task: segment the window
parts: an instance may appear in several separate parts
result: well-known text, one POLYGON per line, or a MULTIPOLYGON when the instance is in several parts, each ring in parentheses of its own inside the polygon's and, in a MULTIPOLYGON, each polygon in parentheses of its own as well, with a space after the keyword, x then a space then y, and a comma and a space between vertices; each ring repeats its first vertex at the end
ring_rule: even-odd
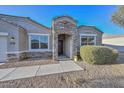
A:
POLYGON ((96 36, 94 35, 87 34, 89 35, 81 35, 80 40, 80 44, 81 46, 86 45, 95 45, 96 43, 96 36))
POLYGON ((49 37, 48 35, 31 35, 28 37, 30 37, 29 41, 30 39, 29 43, 30 41, 30 49, 33 49, 31 50, 35 49, 39 50, 40 49, 49 49, 49 42, 48 44, 49 40, 48 41, 49 37))
POLYGON ((33 36, 32 34, 31 39, 31 49, 39 49, 39 36, 33 36))

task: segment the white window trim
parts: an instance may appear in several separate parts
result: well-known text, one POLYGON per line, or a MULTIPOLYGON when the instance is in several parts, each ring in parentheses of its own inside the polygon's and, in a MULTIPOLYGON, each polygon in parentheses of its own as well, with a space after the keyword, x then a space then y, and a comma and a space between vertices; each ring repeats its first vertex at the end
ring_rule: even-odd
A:
POLYGON ((96 38, 97 34, 80 34, 80 47, 81 45, 81 37, 84 36, 94 36, 94 45, 96 45, 96 38))
POLYGON ((28 42, 29 46, 29 51, 34 52, 38 52, 51 51, 50 48, 50 41, 49 43, 50 39, 50 34, 46 34, 36 33, 28 33, 28 37, 29 41, 28 39, 29 43, 28 42), (39 35, 39 36, 43 35, 44 37, 44 35, 48 36, 48 49, 31 49, 31 35, 39 35))

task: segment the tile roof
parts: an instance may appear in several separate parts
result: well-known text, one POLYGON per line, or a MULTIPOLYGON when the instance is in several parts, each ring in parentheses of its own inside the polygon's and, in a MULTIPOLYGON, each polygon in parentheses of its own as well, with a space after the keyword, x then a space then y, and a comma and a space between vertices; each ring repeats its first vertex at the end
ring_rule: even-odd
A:
POLYGON ((0 19, 5 21, 16 26, 23 27, 21 28, 27 29, 25 30, 31 29, 30 26, 31 28, 32 26, 32 30, 36 30, 40 31, 41 29, 40 28, 44 29, 46 31, 50 32, 50 28, 47 27, 41 24, 40 24, 37 22, 28 17, 17 16, 2 14, 0 14, 0 19))
POLYGON ((81 25, 77 28, 80 29, 82 27, 89 27, 93 28, 102 33, 105 33, 99 29, 95 26, 89 25, 81 25))

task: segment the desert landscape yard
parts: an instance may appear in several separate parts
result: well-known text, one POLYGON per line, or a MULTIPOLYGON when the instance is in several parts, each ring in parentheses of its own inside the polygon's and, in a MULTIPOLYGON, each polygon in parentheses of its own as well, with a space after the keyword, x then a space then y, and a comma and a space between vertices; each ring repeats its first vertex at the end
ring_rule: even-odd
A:
POLYGON ((26 88, 25 87, 33 88, 31 87, 36 88, 68 88, 72 87, 81 88, 103 88, 124 87, 124 55, 122 54, 121 54, 118 59, 116 63, 108 65, 92 65, 86 64, 82 62, 76 62, 76 64, 77 64, 85 70, 81 71, 78 71, 65 73, 57 74, 42 76, 28 78, 22 79, 13 80, 0 82, 0 86, 1 88, 6 87, 26 88))

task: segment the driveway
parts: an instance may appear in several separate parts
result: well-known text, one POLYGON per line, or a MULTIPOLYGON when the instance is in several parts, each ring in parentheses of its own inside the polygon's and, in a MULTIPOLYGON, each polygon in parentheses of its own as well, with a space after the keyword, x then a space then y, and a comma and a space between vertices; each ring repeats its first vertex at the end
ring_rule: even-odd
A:
POLYGON ((30 66, 22 67, 10 68, 4 69, 0 69, 0 81, 3 81, 12 80, 26 78, 31 77, 40 76, 52 74, 61 73, 73 71, 76 71, 83 70, 83 69, 72 61, 60 61, 59 64, 54 64, 44 65, 30 66))

